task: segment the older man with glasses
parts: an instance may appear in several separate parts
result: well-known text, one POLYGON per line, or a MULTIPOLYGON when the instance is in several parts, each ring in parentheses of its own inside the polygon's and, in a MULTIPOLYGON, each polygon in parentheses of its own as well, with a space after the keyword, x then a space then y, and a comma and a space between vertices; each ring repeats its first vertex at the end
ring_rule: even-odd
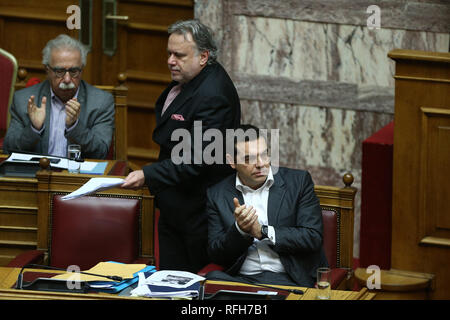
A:
POLYGON ((111 94, 95 88, 82 80, 83 68, 86 64, 87 49, 78 41, 66 35, 61 35, 49 41, 43 50, 43 58, 42 62, 47 72, 47 79, 41 83, 16 92, 10 109, 11 120, 4 143, 4 150, 7 154, 13 151, 32 152, 41 154, 66 157, 68 144, 80 144, 82 152, 82 157, 103 159, 107 156, 114 129, 114 100, 111 94))

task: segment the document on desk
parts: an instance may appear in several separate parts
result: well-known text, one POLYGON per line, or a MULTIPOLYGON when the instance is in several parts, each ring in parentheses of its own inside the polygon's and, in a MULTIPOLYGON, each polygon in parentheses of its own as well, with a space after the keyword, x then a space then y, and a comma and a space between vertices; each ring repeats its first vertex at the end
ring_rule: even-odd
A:
POLYGON ((138 286, 130 292, 132 296, 156 297, 181 298, 191 299, 194 297, 198 296, 200 287, 200 281, 206 280, 205 278, 189 272, 184 271, 166 270, 162 270, 150 274, 144 273, 139 273, 139 279, 138 286))
POLYGON ((64 200, 68 200, 95 193, 104 190, 120 186, 125 180, 121 178, 92 178, 78 189, 60 199, 64 200))
POLYGON ((163 271, 158 271, 152 274, 145 280, 145 284, 157 285, 162 286, 169 286, 175 288, 186 288, 197 282, 205 280, 205 278, 197 275, 190 272, 185 271, 165 270, 161 270, 163 271))
POLYGON ((49 159, 50 161, 50 166, 56 168, 67 169, 68 167, 68 160, 69 159, 50 156, 32 154, 18 153, 13 152, 8 159, 4 160, 7 162, 23 162, 34 163, 38 164, 40 159, 45 157, 49 159))

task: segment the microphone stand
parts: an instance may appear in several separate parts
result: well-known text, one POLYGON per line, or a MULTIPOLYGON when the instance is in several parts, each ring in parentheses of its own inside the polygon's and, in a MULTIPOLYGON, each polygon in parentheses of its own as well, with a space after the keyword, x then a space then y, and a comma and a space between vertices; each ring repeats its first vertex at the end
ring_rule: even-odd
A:
MULTIPOLYGON (((24 269, 29 268, 36 268, 54 270, 63 271, 67 271, 66 269, 49 266, 36 264, 26 264, 26 265, 22 267, 19 273, 16 284, 16 289, 23 289, 23 273, 24 269)), ((123 281, 123 278, 119 276, 112 276, 96 274, 86 272, 82 271, 77 271, 79 272, 72 272, 75 273, 90 275, 99 277, 103 277, 114 281, 120 282, 123 281)))
MULTIPOLYGON (((243 283, 248 284, 254 286, 260 287, 267 288, 279 291, 283 291, 295 294, 302 295, 304 294, 304 291, 299 289, 292 289, 280 288, 268 285, 254 283, 246 279, 244 281, 242 278, 242 281, 226 281, 228 282, 243 283)), ((208 298, 204 297, 204 288, 202 288, 203 292, 202 291, 204 299, 207 300, 213 297, 215 294, 209 297, 208 298)), ((210 279, 213 280, 215 279, 210 279)))
POLYGON ((275 290, 284 291, 291 293, 297 294, 299 295, 303 295, 304 293, 304 291, 299 289, 292 289, 280 288, 272 286, 260 284, 253 283, 247 282, 247 284, 250 284, 256 286, 267 288, 275 290))

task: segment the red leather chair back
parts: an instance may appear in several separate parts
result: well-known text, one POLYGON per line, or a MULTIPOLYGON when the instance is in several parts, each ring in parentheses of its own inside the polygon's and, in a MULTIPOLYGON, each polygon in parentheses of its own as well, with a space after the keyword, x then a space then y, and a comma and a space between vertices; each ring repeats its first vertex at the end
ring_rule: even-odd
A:
POLYGON ((330 209, 326 209, 322 208, 322 214, 324 229, 324 236, 323 243, 324 249, 330 268, 335 268, 339 267, 338 263, 339 251, 339 236, 338 215, 336 211, 330 209))
POLYGON ((29 87, 40 83, 41 81, 40 79, 36 77, 33 77, 29 79, 26 84, 25 87, 29 87))
POLYGON ((17 62, 15 58, 9 53, 1 49, 0 50, 0 131, 7 129, 7 125, 8 111, 10 105, 12 101, 12 97, 14 92, 14 86, 16 78, 17 72, 17 62))
POLYGON ((66 268, 70 265, 78 265, 81 270, 86 270, 102 261, 114 261, 126 263, 131 263, 139 257, 139 226, 140 206, 139 199, 106 197, 82 197, 75 199, 63 201, 60 195, 54 195, 52 203, 51 230, 51 240, 49 257, 51 266, 66 268))

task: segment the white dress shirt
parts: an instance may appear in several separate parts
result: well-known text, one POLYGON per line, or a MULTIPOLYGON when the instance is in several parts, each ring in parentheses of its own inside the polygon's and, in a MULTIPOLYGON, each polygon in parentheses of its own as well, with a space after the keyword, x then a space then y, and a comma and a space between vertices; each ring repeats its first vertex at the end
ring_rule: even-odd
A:
MULTIPOLYGON (((252 246, 249 247, 247 256, 239 272, 240 274, 249 275, 260 273, 263 271, 282 272, 286 272, 281 262, 278 254, 270 248, 270 245, 274 245, 276 240, 275 231, 273 226, 268 226, 268 238, 261 241, 255 238, 252 246)), ((256 190, 244 185, 239 178, 238 174, 236 174, 236 188, 242 193, 246 207, 252 206, 255 208, 259 223, 262 225, 268 225, 267 209, 268 205, 269 190, 274 182, 272 171, 270 167, 268 176, 264 184, 256 190)), ((245 236, 250 236, 250 235, 242 231, 236 221, 236 226, 240 233, 245 236)))
MULTIPOLYGON (((73 129, 76 125, 78 123, 78 119, 70 128, 66 129, 65 120, 66 119, 65 104, 56 96, 50 87, 51 93, 51 105, 50 128, 48 150, 48 154, 51 155, 63 157, 67 157, 67 140, 65 137, 65 130, 69 131, 73 129)), ((79 90, 79 87, 74 97, 77 98, 79 90)))

